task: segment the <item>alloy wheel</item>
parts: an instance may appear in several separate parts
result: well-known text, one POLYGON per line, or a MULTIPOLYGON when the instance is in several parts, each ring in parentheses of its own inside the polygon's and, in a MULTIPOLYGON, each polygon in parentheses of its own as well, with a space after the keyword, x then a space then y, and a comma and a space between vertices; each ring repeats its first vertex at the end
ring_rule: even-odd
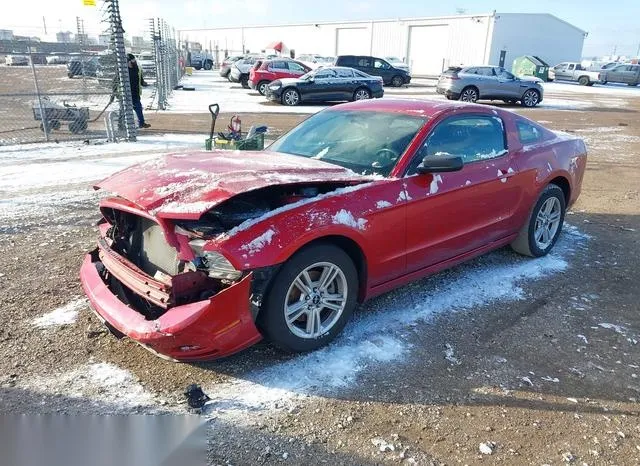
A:
POLYGON ((287 326, 292 333, 298 337, 306 339, 316 339, 329 331, 339 320, 345 308, 349 291, 345 275, 339 267, 329 262, 318 262, 307 267, 299 273, 290 286, 287 292, 283 309, 287 326))
POLYGON ((562 214, 561 204, 557 197, 550 197, 544 202, 537 215, 534 232, 534 236, 537 247, 543 250, 547 249, 553 242, 560 225, 562 214))
POLYGON ((475 89, 465 89, 462 94, 461 96, 461 100, 465 102, 469 102, 474 103, 478 100, 478 95, 475 89))
POLYGON ((293 106, 297 105, 299 101, 299 97, 298 92, 292 89, 287 91, 286 91, 284 95, 284 102, 288 105, 293 106))
POLYGON ((361 100, 368 99, 371 97, 370 96, 369 92, 365 89, 360 89, 356 91, 355 96, 355 100, 361 100))
POLYGON ((538 94, 536 91, 532 90, 527 90, 529 91, 526 91, 523 97, 523 101, 526 107, 531 107, 536 106, 539 100, 538 94))

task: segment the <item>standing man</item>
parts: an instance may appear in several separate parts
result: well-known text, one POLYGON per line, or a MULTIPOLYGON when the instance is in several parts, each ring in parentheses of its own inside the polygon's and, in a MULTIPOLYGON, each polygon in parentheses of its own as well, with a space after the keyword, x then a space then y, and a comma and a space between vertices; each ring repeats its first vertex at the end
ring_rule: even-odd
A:
POLYGON ((144 80, 140 69, 137 64, 135 56, 132 54, 128 54, 129 79, 130 83, 133 106, 139 122, 139 128, 149 128, 151 125, 145 122, 143 112, 141 101, 142 87, 146 87, 148 85, 144 80))

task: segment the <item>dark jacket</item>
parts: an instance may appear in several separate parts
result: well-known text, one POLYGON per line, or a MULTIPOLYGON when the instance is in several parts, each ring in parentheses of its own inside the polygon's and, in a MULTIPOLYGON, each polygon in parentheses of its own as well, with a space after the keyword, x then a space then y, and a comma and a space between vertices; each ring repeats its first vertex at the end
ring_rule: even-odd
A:
POLYGON ((142 93, 142 87, 147 85, 142 76, 142 73, 136 62, 133 67, 129 68, 129 78, 132 96, 133 100, 140 100, 142 93))

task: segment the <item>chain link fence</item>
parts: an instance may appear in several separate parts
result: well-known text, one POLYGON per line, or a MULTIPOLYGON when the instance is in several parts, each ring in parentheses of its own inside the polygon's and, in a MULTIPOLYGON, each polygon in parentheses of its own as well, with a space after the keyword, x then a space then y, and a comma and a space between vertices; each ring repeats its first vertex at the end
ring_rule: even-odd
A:
MULTIPOLYGON (((160 18, 154 18, 149 20, 149 32, 150 44, 152 48, 152 55, 154 62, 154 69, 149 73, 155 80, 155 85, 153 88, 153 93, 147 105, 148 109, 167 110, 170 95, 177 87, 180 80, 184 73, 185 63, 185 53, 179 49, 176 32, 166 21, 160 18)), ((146 61, 141 61, 143 68, 143 72, 148 73, 144 68, 146 61)))
POLYGON ((0 145, 47 141, 105 139, 114 140, 118 139, 135 140, 136 134, 130 93, 123 31, 119 11, 118 0, 104 0, 102 6, 103 21, 98 26, 88 27, 81 17, 75 18, 76 30, 57 34, 56 41, 46 42, 34 37, 17 37, 0 40, 0 145))

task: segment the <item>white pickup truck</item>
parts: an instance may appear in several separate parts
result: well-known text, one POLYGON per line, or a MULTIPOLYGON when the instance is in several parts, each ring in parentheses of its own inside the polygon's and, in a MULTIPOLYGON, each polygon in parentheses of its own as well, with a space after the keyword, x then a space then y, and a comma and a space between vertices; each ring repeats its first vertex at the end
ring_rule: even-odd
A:
POLYGON ((590 86, 597 82, 599 82, 598 71, 588 71, 581 63, 573 62, 564 62, 555 66, 549 70, 549 80, 560 80, 577 82, 581 85, 590 86))

